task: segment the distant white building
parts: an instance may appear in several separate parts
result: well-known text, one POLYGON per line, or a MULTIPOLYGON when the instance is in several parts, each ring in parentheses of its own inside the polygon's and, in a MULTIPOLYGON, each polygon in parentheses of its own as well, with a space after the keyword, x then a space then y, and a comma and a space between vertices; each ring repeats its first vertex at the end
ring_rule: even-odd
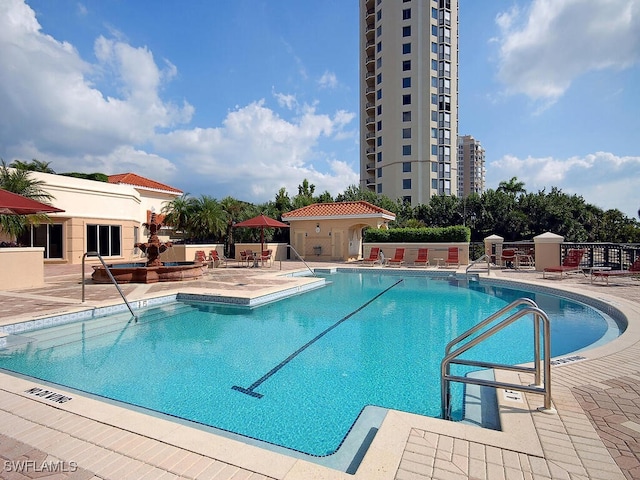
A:
POLYGON ((458 158, 457 162, 458 184, 458 196, 464 198, 473 193, 482 194, 485 189, 485 178, 486 174, 485 165, 485 151, 480 142, 470 135, 466 135, 458 137, 458 158))

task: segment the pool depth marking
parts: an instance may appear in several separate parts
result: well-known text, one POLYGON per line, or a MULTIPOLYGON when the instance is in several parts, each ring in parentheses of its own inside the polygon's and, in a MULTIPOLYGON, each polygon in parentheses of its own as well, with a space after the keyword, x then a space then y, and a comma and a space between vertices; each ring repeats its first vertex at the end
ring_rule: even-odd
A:
POLYGON ((232 389, 257 398, 262 398, 264 395, 253 391, 272 376, 292 360, 299 354, 329 332, 354 315, 366 307, 378 298, 403 281, 403 279, 401 279, 396 282, 382 291, 353 311, 323 331, 311 340, 294 352, 247 388, 235 385, 231 387, 232 389))

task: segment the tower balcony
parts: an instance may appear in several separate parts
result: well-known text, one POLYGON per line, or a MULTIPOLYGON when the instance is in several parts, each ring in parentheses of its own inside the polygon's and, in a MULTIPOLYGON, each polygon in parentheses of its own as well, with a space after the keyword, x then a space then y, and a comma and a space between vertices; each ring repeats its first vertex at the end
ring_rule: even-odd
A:
POLYGON ((375 155, 375 151, 376 151, 374 147, 371 147, 367 148, 365 152, 366 152, 367 157, 371 157, 375 155))
POLYGON ((375 103, 373 102, 367 102, 365 106, 367 113, 368 113, 375 110, 375 103))

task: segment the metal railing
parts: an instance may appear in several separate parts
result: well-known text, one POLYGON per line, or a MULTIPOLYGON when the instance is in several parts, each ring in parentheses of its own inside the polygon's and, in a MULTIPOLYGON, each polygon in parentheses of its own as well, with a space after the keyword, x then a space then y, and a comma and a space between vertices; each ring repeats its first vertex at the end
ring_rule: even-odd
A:
POLYGON ((465 270, 465 274, 468 274, 469 270, 475 265, 480 262, 485 261, 487 270, 487 275, 490 275, 491 269, 491 256, 487 254, 484 254, 479 258, 470 262, 467 266, 465 270))
POLYGON ((585 267, 609 267, 615 270, 627 269, 635 260, 640 257, 640 244, 600 243, 582 243, 566 242, 561 244, 561 258, 563 259, 569 250, 577 248, 585 250, 585 254, 582 259, 581 265, 585 267))
POLYGON ((104 261, 101 255, 97 252, 84 252, 82 259, 82 303, 86 302, 85 301, 85 260, 87 256, 93 256, 97 257, 105 269, 105 270, 111 281, 114 285, 122 298, 124 302, 127 306, 132 316, 136 319, 138 318, 133 311, 131 306, 127 300, 123 292, 104 261))
POLYGON ((503 308, 453 340, 446 346, 444 358, 441 363, 441 400, 442 418, 450 420, 450 382, 454 381, 462 383, 498 388, 502 388, 544 395, 544 406, 538 410, 548 413, 556 413, 551 404, 550 331, 548 315, 537 306, 535 302, 527 298, 521 298, 503 308), (530 367, 509 365, 460 359, 459 356, 483 341, 519 319, 529 314, 533 314, 534 330, 534 366, 530 367), (534 374, 534 384, 528 386, 470 377, 451 375, 450 368, 451 364, 506 370, 534 374), (540 345, 540 324, 542 324, 544 344, 543 372, 541 370, 540 345), (502 316, 522 305, 526 306, 516 311, 507 318, 489 328, 490 324, 502 316), (488 329, 471 339, 468 337, 486 328, 488 329), (464 342, 453 351, 453 347, 464 342))
POLYGON ((287 247, 291 249, 295 254, 303 263, 315 278, 317 276, 315 273, 309 266, 306 262, 292 245, 288 244, 287 247))

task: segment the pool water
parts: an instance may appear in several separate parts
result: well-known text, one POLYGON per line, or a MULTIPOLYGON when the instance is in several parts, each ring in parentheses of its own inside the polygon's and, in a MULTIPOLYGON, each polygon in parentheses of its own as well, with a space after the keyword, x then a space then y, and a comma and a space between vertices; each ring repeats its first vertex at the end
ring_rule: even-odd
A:
MULTIPOLYGON (((328 274, 329 286, 252 309, 218 304, 177 302, 141 311, 137 321, 124 314, 27 332, 24 346, 0 350, 0 368, 246 436, 320 457, 336 451, 365 405, 373 405, 436 417, 440 415, 440 365, 446 343, 517 298, 530 297, 551 317, 552 355, 557 356, 576 351, 599 340, 612 327, 601 313, 583 304, 549 295, 531 293, 464 280, 368 272, 328 274), (259 395, 242 393, 245 388, 259 395)), ((470 351, 465 357, 512 364, 532 361, 532 322, 521 320, 470 351)), ((462 386, 453 384, 454 416, 462 416, 462 386)), ((452 373, 461 374, 467 372, 456 366, 452 373)))

